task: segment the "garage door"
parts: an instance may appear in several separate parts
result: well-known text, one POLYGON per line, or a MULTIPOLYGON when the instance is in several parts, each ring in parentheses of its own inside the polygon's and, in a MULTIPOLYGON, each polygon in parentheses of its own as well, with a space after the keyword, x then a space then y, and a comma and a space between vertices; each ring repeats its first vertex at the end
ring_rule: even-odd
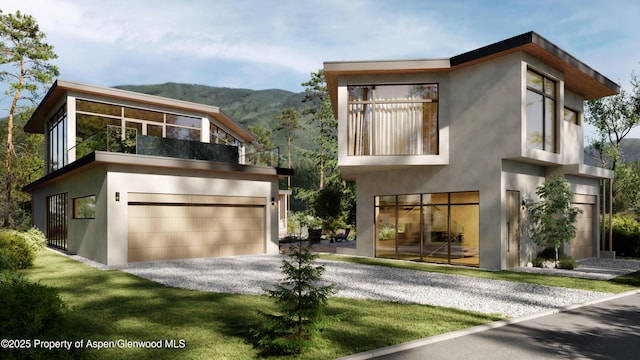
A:
POLYGON ((594 228, 594 220, 596 197, 587 195, 574 195, 573 206, 582 210, 582 213, 578 215, 576 223, 576 238, 571 241, 570 248, 570 255, 575 259, 583 259, 597 256, 595 250, 596 244, 594 228))
POLYGON ((130 193, 128 207, 128 261, 132 262, 239 255, 258 254, 265 253, 265 198, 213 196, 196 196, 130 193))

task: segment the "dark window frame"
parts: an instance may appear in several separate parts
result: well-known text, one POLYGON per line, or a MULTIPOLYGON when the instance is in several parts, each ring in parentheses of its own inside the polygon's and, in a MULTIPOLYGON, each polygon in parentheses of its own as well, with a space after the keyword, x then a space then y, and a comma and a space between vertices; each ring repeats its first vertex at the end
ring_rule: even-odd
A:
POLYGON ((68 219, 67 215, 68 203, 68 197, 66 192, 49 196, 46 199, 46 221, 45 228, 48 247, 49 246, 67 251, 68 225, 68 219))
MULTIPOLYGON (((542 122, 542 130, 541 139, 542 149, 540 150, 556 153, 558 146, 558 128, 557 113, 558 101, 557 97, 558 87, 558 81, 555 79, 531 68, 527 68, 527 91, 542 96, 542 119, 534 119, 542 122), (542 78, 542 89, 537 89, 529 84, 529 72, 542 78), (551 132, 551 149, 547 149, 547 143, 546 139, 550 130, 551 132), (548 128, 546 114, 552 114, 551 124, 550 129, 548 128), (548 105, 548 100, 553 101, 553 109, 547 109, 548 105), (552 84, 553 88, 553 94, 549 93, 548 83, 552 84)), ((527 115, 527 122, 532 120, 527 115)))

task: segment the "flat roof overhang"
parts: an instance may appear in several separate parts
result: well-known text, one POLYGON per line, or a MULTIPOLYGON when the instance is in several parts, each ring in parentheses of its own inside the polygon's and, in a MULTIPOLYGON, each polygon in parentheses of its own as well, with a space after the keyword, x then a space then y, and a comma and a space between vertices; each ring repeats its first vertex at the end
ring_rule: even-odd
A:
POLYGON ((130 166, 140 168, 169 169, 187 171, 199 171, 213 173, 227 173, 244 174, 248 176, 292 176, 295 170, 287 168, 270 167, 198 160, 173 158, 155 156, 131 154, 96 151, 23 187, 23 191, 28 192, 33 192, 34 190, 51 182, 63 180, 67 177, 72 176, 82 171, 101 165, 109 165, 113 164, 130 166))
POLYGON ((366 74, 380 74, 434 72, 448 72, 497 58, 516 52, 522 51, 561 71, 564 75, 565 87, 570 90, 580 95, 586 100, 594 99, 614 95, 620 93, 620 85, 614 82, 536 33, 532 31, 446 59, 387 60, 324 62, 325 77, 335 116, 337 117, 337 95, 338 79, 343 76, 366 74))
POLYGON ((218 107, 134 92, 126 90, 98 86, 58 79, 54 83, 49 90, 24 127, 25 132, 32 133, 44 133, 44 124, 48 117, 55 109, 61 98, 69 92, 72 92, 109 98, 117 100, 137 103, 141 105, 147 105, 151 107, 161 107, 164 109, 171 109, 177 112, 183 111, 187 111, 191 113, 198 113, 214 118, 233 132, 242 138, 243 142, 252 142, 256 140, 254 135, 223 112, 218 107))

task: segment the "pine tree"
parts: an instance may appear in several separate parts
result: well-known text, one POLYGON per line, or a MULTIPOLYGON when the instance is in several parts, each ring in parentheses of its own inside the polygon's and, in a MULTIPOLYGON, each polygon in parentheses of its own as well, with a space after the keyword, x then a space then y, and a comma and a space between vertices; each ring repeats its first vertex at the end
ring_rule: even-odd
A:
POLYGON ((266 319, 261 331, 255 330, 251 331, 257 347, 267 354, 299 354, 312 345, 319 337, 320 332, 331 322, 339 320, 339 316, 326 316, 325 310, 329 296, 334 292, 333 285, 322 285, 322 275, 325 270, 323 266, 313 263, 317 256, 311 253, 308 246, 299 242, 291 247, 287 258, 283 259, 281 268, 284 278, 277 284, 273 290, 265 290, 279 308, 280 314, 269 314, 260 312, 266 319))
POLYGON ((44 42, 45 34, 40 30, 36 21, 32 16, 23 14, 18 11, 14 14, 4 14, 0 13, 0 65, 15 65, 15 71, 5 70, 0 71, 0 80, 8 83, 9 87, 6 94, 13 97, 9 112, 7 128, 7 150, 5 162, 6 173, 5 178, 5 197, 3 226, 8 227, 10 223, 10 209, 12 201, 13 175, 12 159, 16 156, 13 138, 14 124, 14 118, 18 109, 18 101, 27 99, 36 104, 40 85, 48 85, 58 73, 57 67, 48 63, 49 60, 57 58, 52 46, 44 42))

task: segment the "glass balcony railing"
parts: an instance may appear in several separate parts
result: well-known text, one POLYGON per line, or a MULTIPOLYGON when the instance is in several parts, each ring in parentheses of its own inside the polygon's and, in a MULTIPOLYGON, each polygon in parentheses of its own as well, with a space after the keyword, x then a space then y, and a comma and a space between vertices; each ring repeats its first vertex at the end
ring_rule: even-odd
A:
POLYGON ((279 148, 276 148, 250 153, 245 154, 244 158, 245 164, 248 164, 261 166, 280 167, 281 164, 286 163, 285 159, 281 159, 280 154, 279 148))
POLYGON ((107 126, 75 146, 77 160, 95 151, 101 151, 159 156, 177 158, 216 161, 236 164, 240 163, 238 147, 229 145, 205 143, 187 140, 150 136, 139 134, 137 128, 125 128, 123 135, 121 126, 107 126))

